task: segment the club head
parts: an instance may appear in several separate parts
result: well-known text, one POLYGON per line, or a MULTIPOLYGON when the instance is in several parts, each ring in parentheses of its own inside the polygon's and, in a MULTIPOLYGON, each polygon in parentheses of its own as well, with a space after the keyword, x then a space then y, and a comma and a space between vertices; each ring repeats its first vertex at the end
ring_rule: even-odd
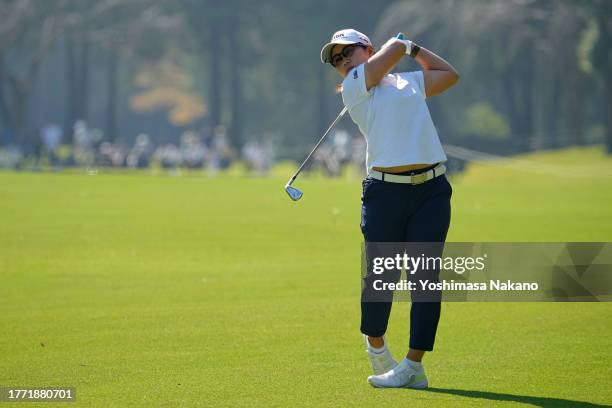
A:
POLYGON ((303 192, 296 188, 290 185, 285 185, 285 190, 289 196, 293 201, 297 201, 301 199, 303 195, 303 192))

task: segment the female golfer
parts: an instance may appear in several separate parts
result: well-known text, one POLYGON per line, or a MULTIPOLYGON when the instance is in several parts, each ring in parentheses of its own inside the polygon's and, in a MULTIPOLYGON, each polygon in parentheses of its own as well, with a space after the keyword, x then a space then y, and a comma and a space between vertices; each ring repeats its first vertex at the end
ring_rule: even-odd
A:
MULTIPOLYGON (((459 78, 457 71, 441 57, 409 40, 392 38, 376 53, 368 36, 352 29, 335 32, 330 42, 321 49, 322 63, 330 63, 344 79, 342 83, 342 99, 351 117, 367 140, 366 162, 368 174, 363 182, 361 228, 366 244, 386 242, 419 242, 444 243, 450 223, 450 203, 452 189, 446 178, 443 162, 447 160, 424 98, 440 94, 455 84, 459 78), (424 71, 389 73, 405 55, 415 58, 424 71)), ((391 298, 383 302, 370 300, 362 291, 361 308, 361 331, 364 336, 374 375, 368 377, 368 382, 375 387, 397 387, 426 388, 428 383, 421 361, 426 351, 432 351, 440 314, 440 299, 417 302, 413 295, 410 316, 410 341, 407 356, 398 364, 391 356, 384 337, 391 309, 391 298)), ((438 280, 439 269, 431 281, 438 280)))

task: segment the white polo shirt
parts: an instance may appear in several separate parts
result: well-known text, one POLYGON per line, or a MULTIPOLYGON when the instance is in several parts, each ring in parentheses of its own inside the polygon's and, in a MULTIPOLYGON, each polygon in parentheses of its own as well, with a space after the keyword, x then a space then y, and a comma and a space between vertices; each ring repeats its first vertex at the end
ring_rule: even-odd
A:
POLYGON ((368 172, 374 167, 388 167, 421 163, 431 164, 447 160, 425 101, 425 90, 423 72, 418 71, 388 74, 381 80, 379 84, 368 91, 366 87, 364 71, 366 65, 362 64, 350 70, 342 84, 342 99, 351 117, 365 137, 367 142, 366 157, 366 164, 368 172))

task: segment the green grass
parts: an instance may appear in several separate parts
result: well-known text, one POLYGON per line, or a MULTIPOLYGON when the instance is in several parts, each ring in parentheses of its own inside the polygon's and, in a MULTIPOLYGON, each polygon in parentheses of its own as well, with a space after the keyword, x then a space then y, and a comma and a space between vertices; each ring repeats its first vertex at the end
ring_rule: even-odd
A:
MULTIPOLYGON (((321 406, 509 406, 518 403, 534 406, 568 406, 612 403, 611 303, 444 303, 436 349, 426 359, 431 391, 371 389, 365 380, 369 372, 359 331, 359 181, 308 179, 297 181, 306 194, 300 203, 292 203, 282 190, 285 178, 261 178, 99 174, 95 175, 0 172, 0 385, 77 387, 77 407, 266 406, 321 406)), ((525 166, 473 165, 464 176, 453 178, 453 216, 448 241, 612 241, 612 161, 595 148, 546 153, 525 157, 530 163, 545 163, 547 174, 524 171, 525 166), (549 172, 558 168, 583 172, 586 176, 571 178, 549 172)), ((395 304, 388 336, 392 351, 399 357, 407 346, 409 305, 395 304)))

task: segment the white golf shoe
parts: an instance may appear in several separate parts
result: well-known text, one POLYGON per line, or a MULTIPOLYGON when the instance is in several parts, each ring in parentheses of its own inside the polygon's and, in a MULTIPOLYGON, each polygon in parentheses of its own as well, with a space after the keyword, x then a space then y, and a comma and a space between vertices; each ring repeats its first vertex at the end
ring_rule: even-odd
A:
POLYGON ((428 387, 428 381, 422 366, 418 367, 411 366, 407 359, 404 359, 394 368, 380 375, 369 376, 368 381, 373 387, 382 388, 407 388, 424 389, 428 387))
POLYGON ((387 372, 397 366, 397 362, 393 358, 387 347, 386 340, 383 336, 383 338, 385 343, 382 350, 378 351, 371 346, 366 335, 363 335, 366 345, 366 352, 368 355, 374 374, 377 375, 383 374, 387 372))

